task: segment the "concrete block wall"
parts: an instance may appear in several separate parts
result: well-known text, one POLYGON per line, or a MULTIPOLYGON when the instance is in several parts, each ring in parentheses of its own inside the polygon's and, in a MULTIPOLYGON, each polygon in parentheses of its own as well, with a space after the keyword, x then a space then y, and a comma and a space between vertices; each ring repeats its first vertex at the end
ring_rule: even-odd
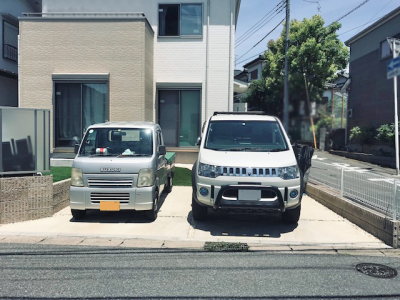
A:
POLYGON ((56 212, 66 207, 69 203, 69 193, 70 179, 53 184, 52 175, 47 176, 32 176, 18 177, 0 178, 0 224, 11 223, 37 219, 51 216, 56 212))

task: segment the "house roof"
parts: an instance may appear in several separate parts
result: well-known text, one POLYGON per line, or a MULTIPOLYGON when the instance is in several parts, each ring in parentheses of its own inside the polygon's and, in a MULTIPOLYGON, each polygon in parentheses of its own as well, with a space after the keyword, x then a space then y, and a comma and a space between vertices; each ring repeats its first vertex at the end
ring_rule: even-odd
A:
POLYGON ((346 45, 349 46, 372 31, 381 26, 398 15, 400 14, 400 5, 399 7, 390 12, 371 25, 366 28, 345 42, 346 45))
POLYGON ((246 68, 249 66, 254 64, 260 61, 263 61, 264 60, 264 56, 262 55, 259 56, 255 59, 245 64, 243 67, 246 68))

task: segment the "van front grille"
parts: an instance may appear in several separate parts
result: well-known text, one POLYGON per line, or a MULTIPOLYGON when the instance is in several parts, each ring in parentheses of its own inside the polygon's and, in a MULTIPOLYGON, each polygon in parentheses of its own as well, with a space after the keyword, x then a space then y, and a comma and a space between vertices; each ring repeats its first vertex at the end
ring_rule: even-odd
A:
POLYGON ((226 166, 220 168, 222 168, 222 175, 225 176, 231 176, 252 177, 277 177, 279 176, 277 168, 262 168, 254 167, 250 168, 234 167, 224 167, 226 166))
POLYGON ((132 188, 133 184, 133 179, 131 178, 121 178, 109 179, 93 178, 89 178, 88 181, 88 187, 99 188, 132 188))
POLYGON ((122 204, 127 204, 129 203, 130 195, 129 193, 91 193, 90 195, 91 203, 93 204, 97 204, 101 202, 99 201, 118 201, 122 204))

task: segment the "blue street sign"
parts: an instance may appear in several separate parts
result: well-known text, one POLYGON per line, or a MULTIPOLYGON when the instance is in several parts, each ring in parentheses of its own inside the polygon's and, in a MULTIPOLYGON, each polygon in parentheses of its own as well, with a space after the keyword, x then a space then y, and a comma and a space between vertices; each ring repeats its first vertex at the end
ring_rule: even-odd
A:
POLYGON ((390 79, 396 76, 400 75, 400 56, 398 56, 390 61, 387 67, 387 79, 390 79))

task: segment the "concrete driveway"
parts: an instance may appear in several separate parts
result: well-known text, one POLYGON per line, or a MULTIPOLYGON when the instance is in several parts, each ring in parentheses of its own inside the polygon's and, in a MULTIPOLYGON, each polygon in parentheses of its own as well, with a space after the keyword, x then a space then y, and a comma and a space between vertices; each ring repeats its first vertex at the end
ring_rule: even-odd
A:
POLYGON ((68 207, 51 217, 38 220, 2 225, 0 227, 0 243, 20 242, 52 244, 117 246, 170 247, 186 245, 199 248, 206 241, 246 242, 256 248, 305 249, 387 248, 382 242, 350 222, 334 213, 307 196, 303 197, 303 202, 301 218, 297 226, 283 224, 279 217, 263 216, 211 214, 210 218, 204 222, 194 222, 191 215, 191 187, 173 187, 172 193, 164 196, 164 201, 160 209, 159 216, 155 222, 149 223, 140 213, 126 212, 114 213, 94 212, 87 215, 86 219, 78 222, 73 220, 68 207))

